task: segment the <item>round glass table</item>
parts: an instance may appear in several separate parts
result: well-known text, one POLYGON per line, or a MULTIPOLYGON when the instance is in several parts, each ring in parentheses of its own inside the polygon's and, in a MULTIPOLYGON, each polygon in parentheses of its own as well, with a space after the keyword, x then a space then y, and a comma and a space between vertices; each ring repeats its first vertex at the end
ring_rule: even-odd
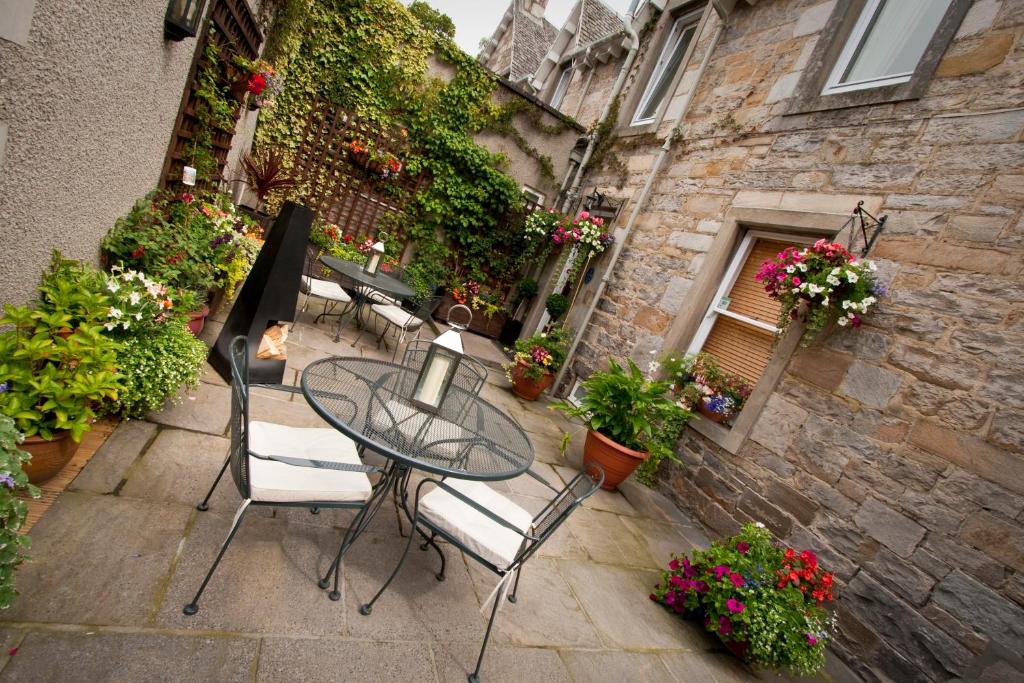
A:
MULTIPOLYGON (((344 278, 353 282, 346 288, 352 296, 355 303, 354 309, 357 325, 362 325, 361 312, 370 291, 375 290, 398 300, 409 298, 415 296, 415 290, 405 283, 380 271, 374 274, 367 273, 360 264, 327 254, 320 256, 319 260, 328 268, 338 273, 344 278)), ((340 314, 335 336, 335 342, 339 341, 342 324, 348 312, 344 312, 340 314)))

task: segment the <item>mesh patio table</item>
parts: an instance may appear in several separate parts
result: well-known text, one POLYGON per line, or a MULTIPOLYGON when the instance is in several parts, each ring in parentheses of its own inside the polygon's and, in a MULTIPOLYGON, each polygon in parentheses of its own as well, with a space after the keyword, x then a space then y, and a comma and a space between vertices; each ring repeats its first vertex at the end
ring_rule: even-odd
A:
MULTIPOLYGON (((380 271, 374 274, 367 273, 360 264, 333 256, 325 254, 319 259, 325 266, 338 273, 344 278, 353 282, 350 288, 350 292, 355 302, 354 308, 357 325, 362 325, 360 314, 367 299, 368 293, 372 290, 380 292, 388 296, 399 300, 415 296, 415 290, 403 282, 380 271)), ((339 320, 335 339, 336 343, 340 338, 340 332, 345 312, 339 320)))
MULTIPOLYGON (((533 447, 525 432, 515 420, 481 397, 453 384, 436 413, 426 412, 411 401, 418 374, 415 369, 384 361, 355 357, 330 357, 310 363, 301 374, 301 389, 312 409, 336 429, 353 439, 362 448, 369 448, 388 459, 388 464, 366 507, 366 511, 355 523, 359 527, 344 544, 320 586, 326 589, 331 573, 335 573, 335 589, 329 596, 338 600, 337 578, 341 556, 370 522, 390 491, 411 522, 412 516, 407 505, 406 485, 413 469, 447 477, 483 481, 495 481, 513 478, 527 471, 534 459, 533 447)), ((444 560, 443 554, 431 539, 424 537, 425 543, 434 547, 444 560)))

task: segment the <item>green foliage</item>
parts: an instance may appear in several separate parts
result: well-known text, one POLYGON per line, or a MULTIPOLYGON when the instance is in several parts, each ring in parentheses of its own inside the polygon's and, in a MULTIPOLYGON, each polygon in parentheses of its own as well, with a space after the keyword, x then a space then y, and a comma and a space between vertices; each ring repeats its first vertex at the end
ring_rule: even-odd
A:
POLYGON ((24 553, 30 546, 30 537, 18 533, 27 516, 27 505, 17 494, 26 494, 32 497, 39 497, 39 489, 29 483, 22 466, 30 460, 29 454, 17 448, 23 437, 16 429, 13 420, 5 415, 0 415, 0 609, 7 609, 18 594, 15 588, 14 573, 17 567, 28 558, 24 553))
POLYGON ((410 13, 415 16, 422 28, 434 34, 440 39, 450 41, 454 40, 456 28, 453 21, 446 15, 432 8, 428 3, 421 0, 416 0, 409 5, 410 13))
POLYGON ((609 358, 609 371, 596 371, 581 384, 586 393, 578 407, 565 403, 553 404, 568 415, 583 418, 589 428, 599 432, 621 445, 636 450, 645 451, 655 442, 675 439, 689 414, 668 396, 668 382, 646 378, 633 361, 629 360, 626 370, 609 358))
POLYGON ((787 669, 793 674, 804 676, 817 672, 824 665, 826 644, 835 630, 835 617, 823 607, 832 599, 833 576, 819 566, 815 554, 807 549, 799 553, 776 545, 762 523, 746 523, 738 535, 712 544, 708 550, 695 550, 691 557, 674 556, 650 598, 678 614, 689 613, 704 619, 705 627, 723 640, 747 644, 746 659, 757 665, 773 669, 787 669))
POLYGON ((661 465, 666 459, 681 465, 682 461, 675 455, 675 446, 683 429, 692 415, 685 411, 670 415, 665 418, 661 428, 648 443, 648 449, 649 457, 640 463, 634 472, 635 478, 641 483, 650 487, 654 486, 661 465))
POLYGON ((517 302, 532 300, 539 292, 539 285, 536 280, 529 278, 525 278, 517 284, 517 302))
POLYGON ((417 259, 405 267, 403 281, 415 290, 414 300, 420 302, 434 295, 439 285, 446 280, 446 270, 439 262, 429 259, 417 259))
POLYGON ((572 339, 574 332, 559 325, 554 325, 549 331, 516 341, 514 345, 512 361, 504 365, 507 378, 512 381, 511 370, 518 365, 522 366, 524 376, 535 381, 540 380, 544 375, 558 371, 565 361, 568 346, 572 339))
POLYGON ((69 430, 73 439, 79 442, 96 415, 95 407, 104 401, 117 399, 121 385, 116 369, 117 342, 104 335, 100 325, 80 321, 70 334, 61 332, 69 326, 72 317, 65 311, 51 312, 7 305, 0 326, 11 326, 0 334, 0 385, 5 389, 0 395, 0 413, 12 417, 18 429, 27 436, 37 435, 50 440, 56 430, 69 430))
POLYGON ((557 321, 569 309, 569 299, 564 295, 560 293, 553 293, 546 298, 545 305, 546 309, 552 320, 557 321))
POLYGON ((152 411, 159 410, 167 400, 175 396, 181 386, 193 388, 197 385, 208 351, 205 343, 193 336, 183 324, 163 326, 149 334, 132 336, 125 340, 118 354, 118 366, 124 378, 124 388, 117 401, 110 406, 110 410, 129 418, 140 418, 152 411))
POLYGON ((215 31, 211 23, 210 38, 199 64, 196 77, 196 114, 197 122, 192 132, 193 138, 192 153, 188 160, 192 166, 196 168, 198 179, 206 181, 212 181, 220 170, 213 150, 213 135, 217 132, 233 132, 235 125, 235 116, 238 105, 237 101, 233 100, 218 83, 220 50, 215 31))

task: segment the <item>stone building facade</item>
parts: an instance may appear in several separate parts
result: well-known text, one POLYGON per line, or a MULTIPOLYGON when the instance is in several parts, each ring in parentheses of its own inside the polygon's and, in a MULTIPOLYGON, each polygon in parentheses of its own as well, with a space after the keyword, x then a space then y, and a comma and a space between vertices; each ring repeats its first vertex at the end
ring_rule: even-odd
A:
MULTIPOLYGON (((618 100, 614 142, 583 182, 622 204, 614 227, 623 247, 614 265, 606 254, 568 316, 569 325, 585 325, 566 386, 613 358, 631 357, 644 364, 657 355, 688 351, 745 236, 786 241, 822 237, 846 242, 845 224, 856 203, 889 220, 867 258, 875 260, 889 294, 860 330, 841 330, 804 349, 792 331, 774 347, 747 406, 729 429, 696 416, 676 447, 682 464, 664 466, 658 487, 719 534, 730 534, 745 520, 760 520, 789 545, 815 548, 842 581, 836 606, 841 630, 832 650, 866 680, 1020 679, 1024 674, 1024 336, 1024 4, 1018 0, 943 2, 909 78, 865 88, 832 87, 846 43, 866 38, 860 19, 881 5, 864 0, 771 0, 712 3, 642 2, 633 23, 640 44, 618 100), (673 32, 692 26, 694 30, 651 120, 637 123, 638 113, 673 32), (612 270, 591 317, 586 316, 608 268, 612 270)), ((594 123, 625 56, 576 73, 558 104, 587 127, 594 123), (584 87, 597 105, 574 112, 584 87)), ((554 70, 535 86, 543 97, 553 89, 554 70)), ((870 44, 883 55, 887 41, 870 44)))

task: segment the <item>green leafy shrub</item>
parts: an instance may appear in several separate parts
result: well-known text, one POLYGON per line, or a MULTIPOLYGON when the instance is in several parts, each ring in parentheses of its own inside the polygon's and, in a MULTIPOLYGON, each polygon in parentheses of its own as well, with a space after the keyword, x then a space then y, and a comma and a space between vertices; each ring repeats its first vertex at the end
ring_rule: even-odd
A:
POLYGON ((30 537, 18 533, 26 518, 27 504, 17 496, 20 492, 38 498, 39 490, 28 482, 27 476, 23 470, 23 464, 30 460, 29 454, 17 448, 23 437, 16 429, 13 420, 5 415, 0 415, 0 610, 9 607, 18 594, 15 588, 14 571, 27 557, 24 553, 30 546, 30 537))
POLYGON ((799 552, 774 545, 770 533, 759 523, 747 523, 738 535, 713 543, 707 551, 695 550, 691 557, 674 556, 650 598, 678 614, 689 614, 702 620, 706 628, 723 640, 737 643, 736 650, 752 663, 774 669, 787 669, 798 675, 810 675, 824 666, 826 645, 835 629, 835 617, 824 608, 832 599, 833 576, 819 565, 815 554, 809 550, 799 552))
POLYGON ((559 320, 564 313, 569 309, 569 300, 565 295, 558 293, 553 293, 546 298, 545 305, 546 309, 553 321, 559 320))
POLYGON ((193 388, 197 385, 208 351, 204 343, 192 335, 184 325, 166 325, 153 333, 143 336, 139 335, 125 340, 119 353, 117 361, 124 378, 124 388, 119 399, 110 406, 111 411, 130 418, 140 418, 152 411, 159 410, 169 398, 173 398, 181 386, 193 388))

